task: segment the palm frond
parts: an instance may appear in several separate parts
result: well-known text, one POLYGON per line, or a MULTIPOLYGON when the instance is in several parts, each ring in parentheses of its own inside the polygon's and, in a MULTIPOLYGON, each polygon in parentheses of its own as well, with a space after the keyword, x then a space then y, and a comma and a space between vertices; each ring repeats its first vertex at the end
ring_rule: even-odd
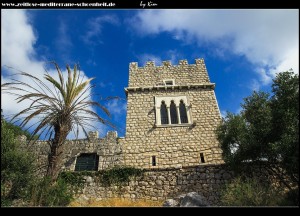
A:
POLYGON ((98 102, 91 100, 91 95, 90 90, 95 86, 90 84, 94 77, 83 81, 84 76, 80 76, 80 71, 78 65, 75 63, 73 71, 69 65, 65 66, 69 75, 66 81, 61 70, 56 62, 49 62, 55 66, 59 79, 57 80, 46 71, 44 75, 44 81, 31 74, 20 70, 16 75, 25 77, 32 81, 34 84, 13 78, 8 82, 1 85, 1 89, 7 94, 13 95, 16 99, 16 103, 21 103, 24 101, 31 101, 29 107, 22 110, 13 116, 12 119, 18 121, 22 119, 20 125, 25 126, 34 119, 38 118, 29 128, 36 126, 32 134, 42 133, 46 133, 46 137, 53 132, 54 127, 63 127, 67 128, 67 133, 72 130, 78 134, 79 132, 79 126, 87 136, 87 128, 92 127, 95 121, 114 127, 112 123, 98 115, 92 108, 97 107, 101 109, 109 118, 110 116, 109 110, 98 102), (55 88, 49 88, 49 83, 54 87, 55 88))

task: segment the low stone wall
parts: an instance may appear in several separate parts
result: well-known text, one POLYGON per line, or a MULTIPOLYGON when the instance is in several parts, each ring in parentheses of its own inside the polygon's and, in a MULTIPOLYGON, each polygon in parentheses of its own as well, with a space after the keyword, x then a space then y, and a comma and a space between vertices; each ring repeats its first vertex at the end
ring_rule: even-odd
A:
MULTIPOLYGON (((77 158, 79 156, 83 153, 96 153, 99 157, 98 170, 101 170, 113 167, 114 166, 122 164, 122 145, 119 141, 123 139, 118 137, 116 131, 109 131, 105 137, 101 138, 98 137, 98 132, 94 131, 94 132, 90 131, 87 139, 66 140, 63 146, 62 163, 60 169, 66 171, 74 171, 77 158)), ((35 155, 37 164, 39 167, 39 171, 41 175, 45 175, 48 162, 48 156, 50 152, 50 147, 47 141, 43 140, 31 141, 27 142, 25 135, 20 137, 18 137, 19 141, 23 144, 22 147, 29 151, 33 152, 35 155)))
POLYGON ((218 205, 220 193, 219 194, 220 189, 224 184, 232 179, 233 173, 227 170, 225 165, 221 164, 222 165, 204 165, 193 167, 184 167, 180 169, 173 168, 171 169, 165 169, 147 170, 142 177, 137 177, 126 184, 121 186, 115 186, 105 187, 101 185, 101 183, 91 177, 86 177, 86 184, 84 188, 77 198, 79 201, 82 200, 94 199, 99 200, 110 198, 125 198, 134 200, 136 199, 159 200, 164 200, 175 197, 181 194, 194 191, 202 194, 208 201, 210 205, 218 205))
MULTIPOLYGON (((231 181, 235 176, 234 172, 229 169, 226 164, 211 165, 210 164, 197 166, 177 168, 159 169, 151 169, 145 170, 143 176, 134 178, 129 182, 123 185, 117 186, 104 187, 96 178, 86 177, 86 181, 85 186, 81 192, 77 196, 77 201, 86 201, 90 199, 95 199, 96 201, 109 198, 124 198, 133 200, 142 199, 157 201, 163 201, 177 197, 177 196, 191 192, 196 192, 205 197, 209 205, 215 206, 220 204, 220 193, 223 186, 231 181)), ((250 178, 254 177, 264 183, 271 182, 275 187, 286 188, 279 180, 278 178, 268 171, 261 165, 259 166, 249 163, 243 165, 247 171, 246 176, 250 178)), ((289 181, 293 185, 297 185, 295 182, 289 181)))

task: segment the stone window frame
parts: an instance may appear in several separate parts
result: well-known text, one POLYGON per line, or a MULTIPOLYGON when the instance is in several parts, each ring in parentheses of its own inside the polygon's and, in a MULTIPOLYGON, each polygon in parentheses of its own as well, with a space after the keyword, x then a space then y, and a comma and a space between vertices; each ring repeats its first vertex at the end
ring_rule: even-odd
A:
POLYGON ((187 96, 183 95, 179 95, 181 96, 155 96, 155 122, 155 126, 158 127, 181 127, 190 126, 193 124, 191 106, 187 96), (167 107, 168 113, 168 120, 169 118, 168 124, 161 124, 161 115, 160 113, 161 103, 164 101, 167 107), (184 101, 183 102, 185 105, 187 113, 188 123, 181 123, 180 117, 180 113, 179 109, 180 101, 184 101), (170 107, 171 101, 174 101, 177 111, 178 124, 172 124, 171 122, 171 118, 170 107))
POLYGON ((175 86, 175 79, 163 79, 163 82, 165 86, 175 86), (167 82, 172 82, 172 85, 167 84, 167 82))

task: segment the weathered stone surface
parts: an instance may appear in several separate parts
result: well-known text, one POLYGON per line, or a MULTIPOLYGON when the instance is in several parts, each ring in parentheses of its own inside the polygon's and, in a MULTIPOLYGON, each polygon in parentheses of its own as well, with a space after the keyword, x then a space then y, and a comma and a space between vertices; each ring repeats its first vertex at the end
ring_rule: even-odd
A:
MULTIPOLYGON (((74 171, 77 157, 84 153, 96 153, 99 157, 98 169, 100 170, 122 164, 122 147, 118 142, 123 138, 117 138, 117 135, 115 131, 108 132, 106 136, 102 138, 98 138, 98 132, 94 131, 89 133, 89 138, 85 139, 71 140, 67 140, 64 145, 64 150, 62 158, 61 170, 74 171)), ((28 148, 35 154, 38 160, 38 164, 45 168, 41 170, 41 175, 45 174, 46 168, 47 159, 50 149, 47 141, 42 141, 40 140, 32 144, 28 145, 26 143, 26 137, 20 137, 21 141, 25 144, 23 147, 28 148)))
POLYGON ((217 177, 221 178, 221 176, 215 175, 206 175, 206 173, 215 174, 220 172, 222 169, 223 173, 230 173, 230 177, 232 175, 230 171, 226 170, 226 166, 220 164, 218 165, 210 165, 191 167, 185 167, 181 169, 175 169, 177 168, 156 170, 150 169, 146 170, 142 177, 134 178, 127 184, 121 185, 113 185, 109 187, 104 187, 100 182, 93 179, 90 183, 86 182, 83 190, 78 195, 79 199, 83 195, 83 200, 99 198, 103 199, 108 198, 125 198, 134 200, 139 199, 158 200, 163 201, 172 198, 180 203, 188 192, 193 191, 201 195, 206 198, 210 205, 218 205, 219 201, 219 192, 224 183, 222 179, 217 179, 217 177), (201 174, 205 174, 205 179, 193 178, 201 175, 201 174), (164 179, 163 181, 159 179, 164 179))
POLYGON ((195 64, 188 64, 187 60, 181 60, 178 65, 173 65, 169 62, 164 62, 162 66, 157 66, 152 62, 148 62, 145 67, 141 67, 136 63, 131 63, 129 70, 129 79, 127 91, 127 101, 126 136, 122 141, 124 157, 124 164, 132 166, 138 166, 144 168, 167 168, 169 167, 180 168, 184 166, 193 166, 201 164, 200 153, 202 153, 206 164, 219 164, 223 162, 220 149, 214 132, 221 119, 213 88, 205 86, 197 87, 194 85, 203 84, 211 85, 204 61, 203 59, 196 59, 195 64), (155 103, 156 98, 168 98, 176 101, 180 97, 187 98, 187 111, 190 118, 189 124, 176 126, 172 125, 161 127, 160 120, 155 117, 160 115, 160 104, 155 103), (164 87, 164 80, 170 80, 174 81, 174 86, 164 87), (156 165, 152 166, 151 159, 152 155, 156 157, 156 165))
POLYGON ((167 199, 163 204, 164 207, 175 207, 179 206, 179 202, 173 199, 167 199))
MULTIPOLYGON (((218 198, 215 192, 225 180, 230 180, 231 176, 227 170, 222 171, 223 167, 222 153, 215 134, 215 130, 221 118, 214 91, 214 84, 210 82, 207 70, 203 59, 196 59, 195 64, 188 64, 187 60, 181 60, 178 65, 173 65, 169 62, 164 62, 162 66, 155 66, 155 62, 149 62, 143 67, 139 67, 137 63, 130 63, 129 70, 129 79, 127 91, 127 101, 126 134, 125 138, 118 138, 117 132, 109 132, 103 138, 99 138, 98 132, 89 132, 88 139, 70 140, 65 141, 61 170, 74 171, 77 158, 81 153, 96 153, 99 157, 98 170, 109 168, 118 165, 124 165, 148 169, 142 179, 132 180, 127 184, 119 187, 114 186, 105 187, 94 179, 86 178, 86 185, 82 192, 83 199, 96 197, 101 199, 115 197, 134 199, 146 198, 152 200, 162 200, 192 191, 202 194, 214 203, 218 203, 218 198), (179 116, 181 115, 178 108, 181 97, 184 98, 188 123, 182 124, 159 125, 156 118, 160 113, 160 108, 154 104, 157 97, 177 100, 176 108, 179 116), (174 80, 173 86, 166 86, 165 80, 174 80)), ((37 154, 39 164, 45 165, 50 148, 46 141, 38 141, 31 146, 37 154)))
POLYGON ((205 198, 201 195, 195 192, 190 192, 184 196, 180 202, 180 207, 195 207, 204 206, 208 206, 208 203, 205 198))

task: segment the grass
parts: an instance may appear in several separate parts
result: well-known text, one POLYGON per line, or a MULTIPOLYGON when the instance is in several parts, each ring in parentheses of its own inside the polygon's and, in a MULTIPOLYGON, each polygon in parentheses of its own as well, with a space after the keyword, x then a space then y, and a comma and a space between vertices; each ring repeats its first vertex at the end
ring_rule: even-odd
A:
POLYGON ((97 201, 93 199, 83 202, 74 201, 69 204, 69 207, 162 207, 163 201, 140 200, 133 201, 129 199, 113 198, 110 199, 108 199, 97 201))

